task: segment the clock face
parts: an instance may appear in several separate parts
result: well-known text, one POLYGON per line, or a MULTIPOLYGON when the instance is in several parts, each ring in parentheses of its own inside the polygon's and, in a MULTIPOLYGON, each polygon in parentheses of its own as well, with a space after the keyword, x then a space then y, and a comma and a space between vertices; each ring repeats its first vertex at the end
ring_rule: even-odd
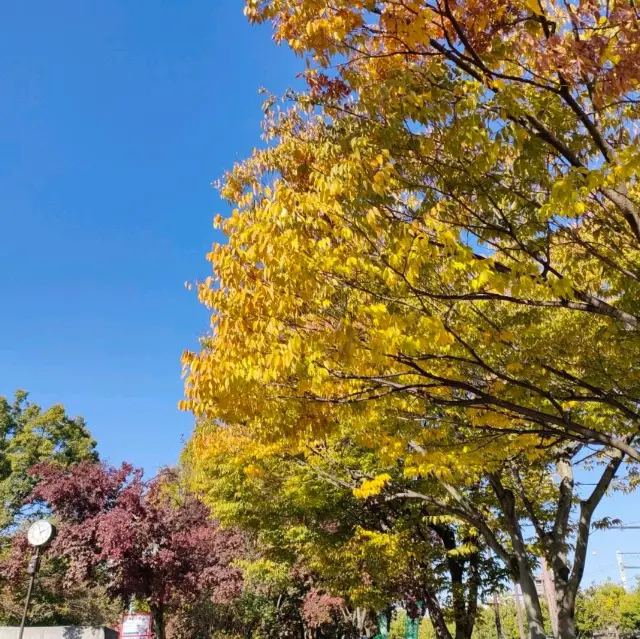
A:
POLYGON ((30 527, 27 535, 29 543, 34 546, 41 546, 46 544, 53 538, 54 532, 54 527, 47 521, 43 520, 34 523, 30 527))

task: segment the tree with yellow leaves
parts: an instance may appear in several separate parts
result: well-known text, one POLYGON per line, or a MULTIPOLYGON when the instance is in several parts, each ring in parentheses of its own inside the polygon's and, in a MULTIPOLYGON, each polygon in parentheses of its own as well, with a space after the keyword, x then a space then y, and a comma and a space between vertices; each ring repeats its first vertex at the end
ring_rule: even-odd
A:
MULTIPOLYGON (((532 551, 547 556, 556 584, 558 637, 575 637, 574 610, 595 509, 620 473, 632 474, 640 457, 636 439, 640 420, 640 217, 638 125, 640 68, 640 20, 633 0, 248 0, 245 11, 252 21, 272 21, 276 39, 306 58, 308 91, 291 95, 284 110, 269 100, 266 119, 268 146, 229 172, 222 191, 236 208, 222 224, 229 241, 210 252, 215 275, 199 287, 200 298, 212 311, 212 330, 199 353, 185 354, 186 398, 182 407, 210 420, 245 428, 255 445, 309 461, 314 442, 344 440, 375 451, 382 467, 401 463, 405 480, 435 479, 440 489, 431 495, 394 485, 393 476, 373 469, 357 488, 358 494, 422 500, 436 513, 454 515, 476 528, 522 586, 531 636, 543 637, 541 609, 532 577, 532 551), (594 481, 588 491, 575 480, 576 469, 588 464, 594 481)), ((215 437, 195 438, 196 451, 215 445, 215 437)))
POLYGON ((183 463, 192 484, 224 524, 242 528, 255 542, 263 558, 305 567, 314 578, 317 587, 342 598, 351 610, 368 612, 361 622, 377 618, 375 611, 389 610, 398 603, 417 615, 422 605, 427 610, 438 639, 471 639, 479 597, 498 589, 505 572, 490 555, 474 527, 451 516, 432 516, 426 503, 416 500, 388 499, 380 485, 393 478, 394 486, 406 485, 426 493, 437 488, 431 478, 423 478, 419 484, 405 479, 401 468, 394 463, 383 476, 374 450, 352 446, 343 439, 334 448, 329 441, 318 442, 306 459, 279 454, 273 448, 266 455, 263 447, 255 444, 241 429, 201 424, 196 442, 204 437, 211 438, 212 446, 189 445, 183 456, 183 463), (375 479, 362 482, 373 470, 379 473, 375 479))

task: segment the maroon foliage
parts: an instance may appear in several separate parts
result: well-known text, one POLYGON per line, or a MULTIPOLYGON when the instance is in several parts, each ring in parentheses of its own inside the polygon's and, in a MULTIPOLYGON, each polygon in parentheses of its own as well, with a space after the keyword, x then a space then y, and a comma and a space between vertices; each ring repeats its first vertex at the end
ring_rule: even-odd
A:
POLYGON ((334 624, 338 615, 344 607, 344 600, 339 597, 335 597, 314 588, 307 593, 304 599, 303 606, 303 616, 309 628, 316 629, 326 625, 334 624))
POLYGON ((59 534, 48 553, 64 560, 68 566, 67 579, 70 584, 102 577, 106 578, 109 596, 127 600, 134 596, 149 601, 158 623, 162 623, 162 612, 170 606, 196 600, 205 594, 217 602, 228 601, 238 593, 241 586, 241 573, 232 563, 243 552, 243 539, 238 533, 221 529, 210 520, 205 505, 194 496, 182 494, 173 474, 167 471, 150 482, 145 482, 141 471, 125 463, 119 469, 93 463, 81 463, 69 470, 54 466, 42 465, 34 468, 39 480, 30 500, 47 503, 59 523, 59 534))

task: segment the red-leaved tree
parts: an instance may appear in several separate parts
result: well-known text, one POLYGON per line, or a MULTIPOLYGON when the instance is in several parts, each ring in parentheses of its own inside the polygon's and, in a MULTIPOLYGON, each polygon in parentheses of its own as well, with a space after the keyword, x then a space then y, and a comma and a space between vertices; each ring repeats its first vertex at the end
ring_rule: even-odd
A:
MULTIPOLYGON (((243 552, 243 538, 239 533, 219 528, 209 517, 207 509, 196 496, 181 491, 174 472, 166 471, 151 481, 144 481, 142 471, 126 463, 119 468, 93 463, 81 463, 69 470, 50 465, 39 465, 33 469, 39 480, 31 496, 30 501, 44 502, 51 510, 59 526, 59 533, 47 554, 66 560, 68 584, 106 579, 109 596, 127 601, 134 597, 146 600, 150 606, 158 639, 164 639, 165 615, 177 607, 208 595, 215 602, 225 602, 237 595, 241 586, 241 573, 233 563, 243 552)), ((16 562, 8 561, 6 571, 17 570, 23 553, 15 552, 16 562)), ((16 550, 23 543, 16 539, 16 550)))

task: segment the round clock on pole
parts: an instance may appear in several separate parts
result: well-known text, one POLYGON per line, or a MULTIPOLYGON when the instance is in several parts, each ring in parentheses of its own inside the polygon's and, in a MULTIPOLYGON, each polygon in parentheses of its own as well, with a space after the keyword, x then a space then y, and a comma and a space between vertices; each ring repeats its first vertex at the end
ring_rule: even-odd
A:
POLYGON ((27 539, 29 544, 36 549, 28 564, 27 572, 30 576, 29 583, 18 636, 18 639, 23 639, 23 635, 35 580, 39 567, 41 550, 51 543, 56 534, 56 529, 49 521, 41 520, 33 523, 29 528, 27 532, 27 539))
POLYGON ((28 530, 27 537, 29 544, 37 548, 48 545, 53 539, 55 537, 56 531, 55 527, 48 521, 44 520, 40 520, 31 525, 28 530))

